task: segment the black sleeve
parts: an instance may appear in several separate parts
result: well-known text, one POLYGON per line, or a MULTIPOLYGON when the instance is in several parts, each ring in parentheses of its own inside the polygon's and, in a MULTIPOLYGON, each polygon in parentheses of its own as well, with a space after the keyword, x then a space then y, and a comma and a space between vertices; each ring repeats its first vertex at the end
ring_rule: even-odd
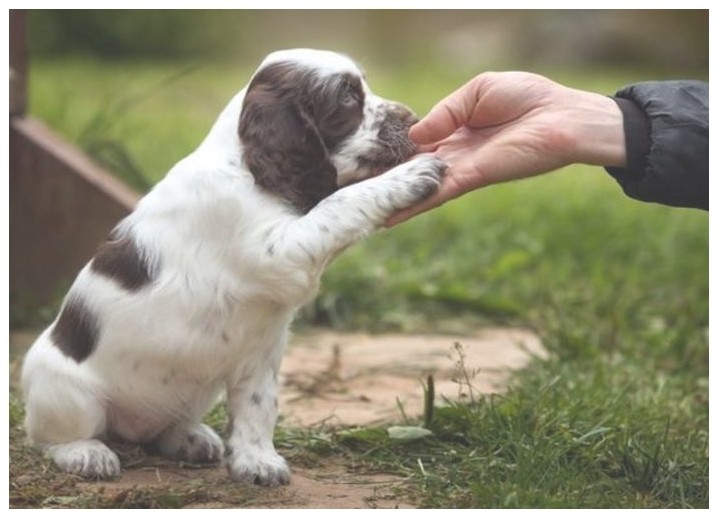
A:
POLYGON ((708 180, 708 83, 696 81, 665 81, 641 83, 629 86, 619 91, 614 97, 623 114, 627 154, 627 162, 624 168, 606 167, 607 171, 617 180, 626 194, 635 199, 675 206, 698 208, 708 210, 709 201, 708 180))

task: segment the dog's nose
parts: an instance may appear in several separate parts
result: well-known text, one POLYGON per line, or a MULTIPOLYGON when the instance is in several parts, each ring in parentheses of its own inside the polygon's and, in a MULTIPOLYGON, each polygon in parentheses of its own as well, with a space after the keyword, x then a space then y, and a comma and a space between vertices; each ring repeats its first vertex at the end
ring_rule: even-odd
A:
POLYGON ((410 111, 407 117, 407 123, 411 126, 412 126, 418 122, 419 122, 419 120, 417 116, 412 112, 410 111))
POLYGON ((410 109, 403 105, 398 103, 392 103, 387 109, 380 127, 380 138, 386 138, 398 134, 406 133, 410 127, 418 121, 417 117, 410 109))
MULTIPOLYGON (((416 115, 407 107, 399 103, 392 103, 387 109, 384 119, 381 123, 378 135, 381 142, 392 150, 391 154, 392 160, 404 160, 416 152, 416 145, 409 139, 408 134, 409 128, 418 121, 416 115)), ((396 164, 392 162, 392 166, 396 164)))
POLYGON ((411 109, 404 105, 399 103, 393 103, 388 116, 394 119, 398 124, 404 125, 411 126, 418 122, 419 119, 411 109))

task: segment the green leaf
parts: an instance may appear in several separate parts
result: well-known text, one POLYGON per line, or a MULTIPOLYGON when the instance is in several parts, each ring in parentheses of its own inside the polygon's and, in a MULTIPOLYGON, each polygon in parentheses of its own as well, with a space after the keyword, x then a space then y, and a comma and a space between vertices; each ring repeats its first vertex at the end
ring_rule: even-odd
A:
POLYGON ((417 426, 392 426, 387 429, 388 434, 390 439, 395 441, 406 442, 412 441, 424 438, 433 434, 431 431, 425 428, 417 426))
POLYGON ((340 431, 337 435, 339 442, 343 444, 355 444, 360 443, 371 444, 381 442, 385 440, 387 436, 387 432, 380 428, 356 428, 354 429, 340 431))

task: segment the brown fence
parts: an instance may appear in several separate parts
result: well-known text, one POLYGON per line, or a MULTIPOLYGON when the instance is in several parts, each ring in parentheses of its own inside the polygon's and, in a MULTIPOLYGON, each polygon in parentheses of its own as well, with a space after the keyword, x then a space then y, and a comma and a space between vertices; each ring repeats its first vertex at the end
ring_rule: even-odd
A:
POLYGON ((9 143, 9 282, 11 314, 18 311, 27 312, 59 301, 59 297, 116 223, 134 208, 139 195, 36 119, 27 115, 27 54, 25 12, 21 10, 10 10, 10 98, 9 143))

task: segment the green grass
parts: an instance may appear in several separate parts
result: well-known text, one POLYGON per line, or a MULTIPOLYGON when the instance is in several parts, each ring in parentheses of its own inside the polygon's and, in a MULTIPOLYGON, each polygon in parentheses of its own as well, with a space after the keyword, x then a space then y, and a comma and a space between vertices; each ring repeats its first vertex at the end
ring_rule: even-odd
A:
MULTIPOLYGON (((435 436, 416 444, 398 446, 390 442, 370 444, 369 459, 394 467, 399 466, 419 483, 413 495, 422 507, 552 508, 557 507, 699 507, 707 505, 707 459, 695 458, 696 452, 706 455, 707 435, 685 421, 685 410, 669 411, 673 403, 684 398, 683 387, 667 387, 665 378, 649 385, 645 381, 626 383, 626 370, 584 366, 582 375, 576 373, 576 364, 555 361, 549 368, 556 377, 546 381, 544 368, 522 376, 521 384, 504 396, 479 399, 472 404, 456 404, 439 408, 430 427, 435 436), (605 390, 606 382, 620 386, 619 390, 605 390), (660 411, 646 406, 648 401, 658 406, 660 411)), ((355 447, 355 451, 369 451, 365 448, 355 447)))
MULTIPOLYGON (((432 437, 404 443, 393 442, 383 430, 347 438, 341 431, 279 429, 277 444, 297 457, 337 456, 357 470, 379 470, 406 475, 405 493, 418 505, 428 507, 596 507, 703 508, 708 506, 708 221, 706 213, 650 205, 629 200, 601 169, 576 166, 538 178, 484 189, 374 237, 347 251, 328 269, 319 298, 302 313, 299 325, 326 325, 348 329, 418 331, 465 331, 487 323, 529 326, 540 334, 552 356, 515 375, 508 394, 437 407, 430 425, 432 437)), ((125 177, 151 184, 198 143, 225 102, 248 77, 250 68, 209 65, 192 74, 183 63, 103 63, 71 59, 32 63, 31 111, 84 148, 97 151, 96 141, 112 142, 116 152, 104 156, 126 166, 125 177)), ((436 66, 419 69, 367 71, 376 92, 401 100, 421 114, 464 79, 442 74, 436 66)), ((552 77, 568 84, 610 94, 624 84, 649 77, 603 72, 579 77, 557 71, 552 77)))

